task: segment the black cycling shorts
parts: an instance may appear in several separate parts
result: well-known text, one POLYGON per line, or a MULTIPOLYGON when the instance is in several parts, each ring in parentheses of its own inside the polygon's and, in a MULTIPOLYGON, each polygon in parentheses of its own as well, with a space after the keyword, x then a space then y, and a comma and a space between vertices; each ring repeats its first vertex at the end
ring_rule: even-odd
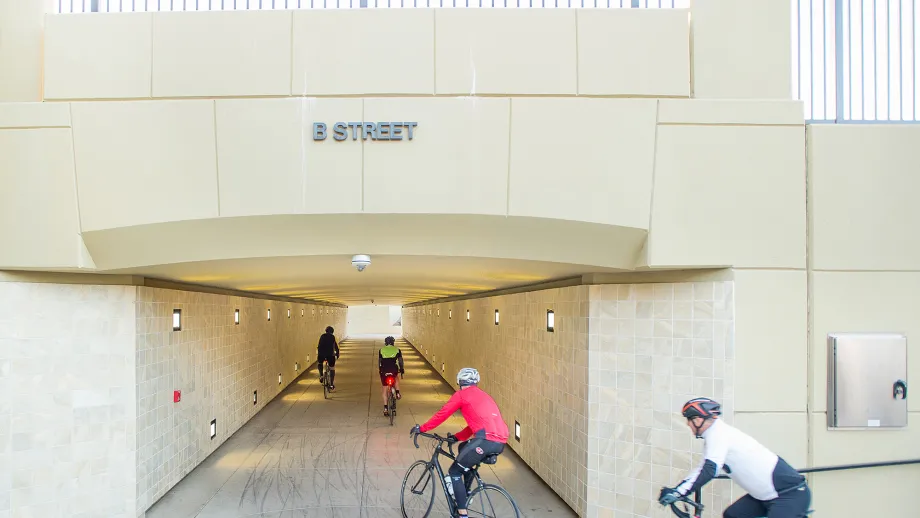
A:
POLYGON ((329 366, 334 369, 336 363, 336 359, 335 355, 331 355, 327 356, 320 355, 319 357, 318 355, 318 365, 322 365, 323 361, 327 361, 329 366))

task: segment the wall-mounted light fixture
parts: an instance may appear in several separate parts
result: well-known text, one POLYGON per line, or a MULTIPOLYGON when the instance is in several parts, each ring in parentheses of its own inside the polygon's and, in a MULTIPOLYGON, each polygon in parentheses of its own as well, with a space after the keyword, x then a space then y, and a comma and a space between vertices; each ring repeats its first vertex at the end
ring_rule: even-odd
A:
POLYGON ((253 392, 253 405, 256 405, 257 403, 257 390, 253 392))
POLYGON ((239 325, 240 323, 240 311, 241 310, 237 309, 234 312, 234 323, 235 325, 239 325))
POLYGON ((452 319, 452 309, 449 309, 449 319, 452 319))
POLYGON ((217 432, 216 419, 213 419, 210 423, 210 439, 214 439, 216 436, 217 432))
POLYGON ((554 310, 547 310, 546 317, 546 328, 547 332, 554 332, 554 310))
POLYGON ((270 321, 271 321, 271 309, 267 309, 267 320, 270 321))
POLYGON ((443 374, 445 371, 445 363, 442 362, 442 366, 441 371, 443 374))
POLYGON ((438 307, 437 312, 437 317, 440 317, 440 310, 438 307))
POLYGON ((295 372, 298 372, 299 370, 299 362, 295 362, 295 366, 294 368, 295 372))
POLYGON ((305 315, 305 309, 302 308, 302 317, 306 316, 305 315))
POLYGON ((311 308, 311 316, 314 317, 315 317, 315 308, 311 308))
POLYGON ((281 385, 282 383, 282 375, 280 372, 278 375, 278 384, 281 385))
POLYGON ((181 309, 174 309, 173 316, 173 331, 181 331, 181 309))
POLYGON ((287 318, 291 319, 291 309, 287 309, 287 318))
POLYGON ((519 422, 515 421, 514 430, 515 439, 519 442, 520 442, 521 436, 521 426, 519 422))
POLYGON ((470 320, 470 310, 466 310, 466 319, 468 323, 470 320))
POLYGON ((499 314, 499 310, 497 309, 495 309, 494 314, 494 323, 496 326, 499 325, 499 321, 500 319, 499 314))

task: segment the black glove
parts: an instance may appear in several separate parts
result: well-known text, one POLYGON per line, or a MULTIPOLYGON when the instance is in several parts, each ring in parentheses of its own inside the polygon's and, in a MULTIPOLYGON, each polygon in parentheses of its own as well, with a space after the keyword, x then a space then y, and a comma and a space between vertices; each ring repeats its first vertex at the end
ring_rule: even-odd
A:
POLYGON ((662 487, 659 496, 658 501, 662 506, 666 506, 670 505, 674 503, 680 499, 682 495, 674 488, 662 487))
POLYGON ((336 359, 339 359, 339 355, 340 356, 337 352, 336 357, 336 359))
POLYGON ((400 376, 404 376, 404 371, 401 371, 399 372, 400 376))

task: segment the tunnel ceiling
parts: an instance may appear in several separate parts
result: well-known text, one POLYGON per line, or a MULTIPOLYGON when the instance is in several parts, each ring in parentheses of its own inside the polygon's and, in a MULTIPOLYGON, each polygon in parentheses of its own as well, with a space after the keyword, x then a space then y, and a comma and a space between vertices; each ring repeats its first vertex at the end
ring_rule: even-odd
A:
POLYGON ((351 256, 331 256, 306 256, 207 261, 144 267, 106 272, 134 275, 290 297, 314 299, 351 305, 380 304, 399 305, 418 301, 523 285, 583 274, 622 271, 608 268, 546 262, 483 258, 423 256, 372 256, 372 264, 360 273, 351 264, 351 256))

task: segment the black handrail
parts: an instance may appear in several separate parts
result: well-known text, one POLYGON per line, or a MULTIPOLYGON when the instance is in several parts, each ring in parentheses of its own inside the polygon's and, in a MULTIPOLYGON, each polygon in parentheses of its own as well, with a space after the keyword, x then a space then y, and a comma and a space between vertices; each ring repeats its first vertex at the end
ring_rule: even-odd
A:
MULTIPOLYGON (((910 460, 889 461, 858 464, 851 464, 823 467, 807 468, 796 470, 802 474, 817 473, 835 471, 859 469, 878 467, 886 467, 904 465, 920 464, 920 459, 908 459, 910 460)), ((716 479, 729 479, 728 475, 719 475, 716 479)))

